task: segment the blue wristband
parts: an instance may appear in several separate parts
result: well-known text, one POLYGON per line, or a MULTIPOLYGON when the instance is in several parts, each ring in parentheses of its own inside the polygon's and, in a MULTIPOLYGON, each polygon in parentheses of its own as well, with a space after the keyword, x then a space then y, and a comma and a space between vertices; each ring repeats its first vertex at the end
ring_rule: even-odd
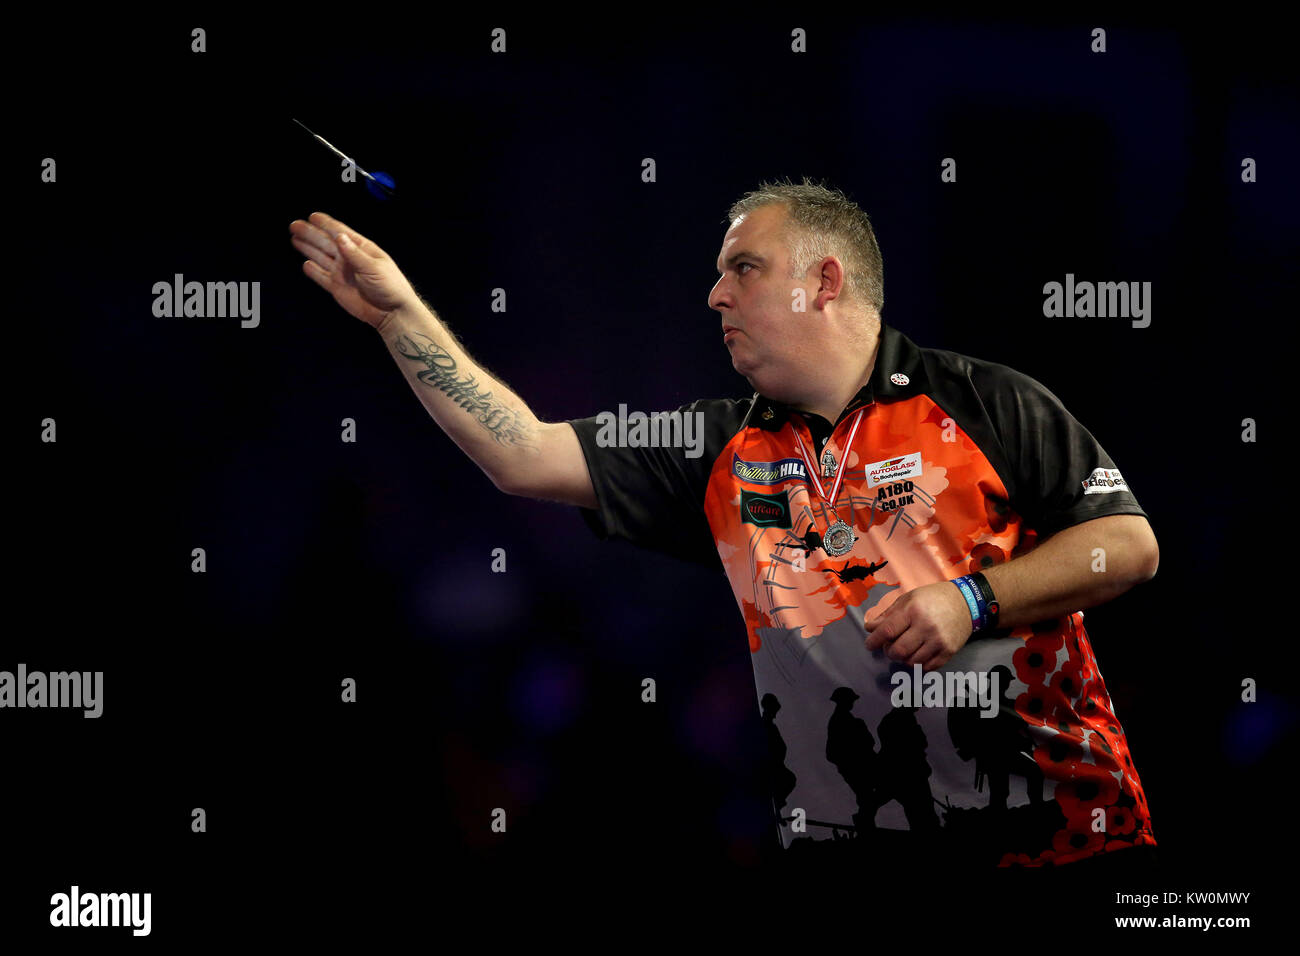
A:
POLYGON ((981 591, 972 578, 968 575, 953 579, 951 583, 957 586, 964 598, 970 611, 972 619, 972 633, 979 632, 987 622, 988 618, 987 606, 981 591))

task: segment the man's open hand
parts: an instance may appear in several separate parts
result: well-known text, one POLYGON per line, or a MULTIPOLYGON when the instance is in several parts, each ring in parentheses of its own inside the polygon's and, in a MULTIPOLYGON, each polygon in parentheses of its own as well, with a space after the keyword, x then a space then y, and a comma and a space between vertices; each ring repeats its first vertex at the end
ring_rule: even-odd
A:
POLYGON ((884 649, 886 656, 910 666, 919 663, 925 672, 943 666, 966 642, 973 631, 973 621, 967 604, 957 587, 949 582, 939 582, 914 589, 902 595, 883 613, 874 608, 864 617, 864 626, 870 633, 864 645, 870 650, 884 649))
POLYGON ((412 286, 391 258, 375 243, 326 214, 315 212, 306 221, 296 220, 289 225, 294 247, 309 258, 303 265, 303 271, 320 286, 327 290, 348 313, 383 332, 383 322, 398 308, 418 303, 419 299, 412 286), (345 235, 351 243, 342 241, 345 235))

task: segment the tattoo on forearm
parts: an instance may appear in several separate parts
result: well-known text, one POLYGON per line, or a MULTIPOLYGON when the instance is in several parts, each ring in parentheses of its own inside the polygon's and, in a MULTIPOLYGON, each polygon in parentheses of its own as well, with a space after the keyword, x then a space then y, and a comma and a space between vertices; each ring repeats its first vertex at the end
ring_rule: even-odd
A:
POLYGON ((531 431, 526 421, 515 411, 492 399, 492 392, 481 392, 472 374, 463 380, 457 377, 457 365, 453 356, 423 333, 415 333, 428 343, 417 343, 409 334, 405 338, 406 348, 401 337, 395 338, 393 344, 398 353, 411 360, 424 363, 426 368, 416 374, 420 381, 447 394, 454 402, 472 414, 479 423, 501 444, 526 444, 531 437, 531 431))

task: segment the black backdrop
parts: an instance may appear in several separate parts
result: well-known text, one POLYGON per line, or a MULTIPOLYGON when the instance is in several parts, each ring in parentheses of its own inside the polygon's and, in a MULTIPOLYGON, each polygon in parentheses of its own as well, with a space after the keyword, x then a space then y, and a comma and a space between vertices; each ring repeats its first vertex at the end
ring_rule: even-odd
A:
POLYGON ((1281 399, 1294 299, 1295 80, 1284 35, 1272 23, 882 18, 737 10, 686 18, 637 9, 633 22, 491 15, 398 20, 302 11, 296 23, 190 14, 74 24, 36 14, 12 36, 9 177, 18 198, 6 424, 12 449, 10 607, 0 669, 104 671, 104 714, 4 709, 5 930, 48 932, 49 895, 69 889, 153 891, 153 937, 187 942, 279 920, 308 936, 385 921, 404 928, 525 873, 533 897, 644 876, 652 890, 686 873, 761 878, 778 850, 760 775, 764 741, 742 626, 725 579, 588 533, 574 508, 503 496, 422 410, 378 338, 303 275, 287 224, 322 209, 382 244, 478 359, 551 421, 747 393, 706 306, 729 203, 764 178, 812 176, 844 189, 871 214, 885 260, 885 318, 919 343, 1000 361, 1043 381, 1100 440, 1149 512, 1162 552, 1157 578, 1087 615, 1089 631, 1144 783, 1172 888, 1255 891, 1254 916, 1282 890, 1267 868, 1293 853, 1287 769, 1296 735, 1288 604, 1289 504, 1280 452, 1292 429, 1281 399), (1081 279, 1152 282, 1152 323, 1042 317, 1042 286, 1069 273, 1081 279), (260 321, 154 318, 152 285, 185 279, 260 282, 260 321), (295 117, 397 183, 398 199, 383 204, 338 177, 338 162, 290 120, 295 117), (507 834, 490 832, 493 807, 508 810, 507 834), (658 704, 640 702, 645 676, 658 681, 658 704), (790 52, 794 27, 808 30, 808 53, 790 52), (506 28, 507 53, 490 52, 492 28, 506 28), (958 182, 940 182, 943 158, 957 159, 958 182), (1242 158, 1257 160, 1258 183, 1241 182, 1242 158), (507 550, 508 572, 490 573, 494 547, 507 550), (206 29, 207 53, 190 52, 192 28, 206 29), (192 548, 206 549, 207 573, 190 572, 192 548), (206 809, 208 833, 190 832, 193 808, 206 809), (344 677, 357 680, 357 703, 339 701, 344 677), (1258 702, 1240 701, 1245 677, 1259 681, 1258 702), (1089 51, 1096 26, 1107 29, 1107 53, 1089 51), (44 158, 57 160, 57 182, 39 181, 44 158), (340 442, 342 419, 355 419, 358 441, 340 442), (641 181, 642 158, 655 158, 657 182, 641 181), (1258 442, 1242 442, 1242 419, 1257 421, 1258 442), (57 421, 57 443, 39 440, 45 418, 57 421), (507 290, 507 312, 489 308, 496 287, 507 290))

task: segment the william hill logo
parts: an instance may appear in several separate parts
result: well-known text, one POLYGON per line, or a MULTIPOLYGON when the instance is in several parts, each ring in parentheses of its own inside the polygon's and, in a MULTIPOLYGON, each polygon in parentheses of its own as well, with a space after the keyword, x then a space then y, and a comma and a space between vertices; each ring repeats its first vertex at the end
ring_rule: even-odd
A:
POLYGON ((742 490, 740 506, 742 522, 764 527, 791 528, 790 506, 787 491, 776 494, 763 494, 742 490))
POLYGON ((744 481, 755 484, 773 484, 793 479, 806 480, 806 469, 804 464, 799 458, 790 458, 772 462, 746 462, 733 453, 733 474, 744 481))

